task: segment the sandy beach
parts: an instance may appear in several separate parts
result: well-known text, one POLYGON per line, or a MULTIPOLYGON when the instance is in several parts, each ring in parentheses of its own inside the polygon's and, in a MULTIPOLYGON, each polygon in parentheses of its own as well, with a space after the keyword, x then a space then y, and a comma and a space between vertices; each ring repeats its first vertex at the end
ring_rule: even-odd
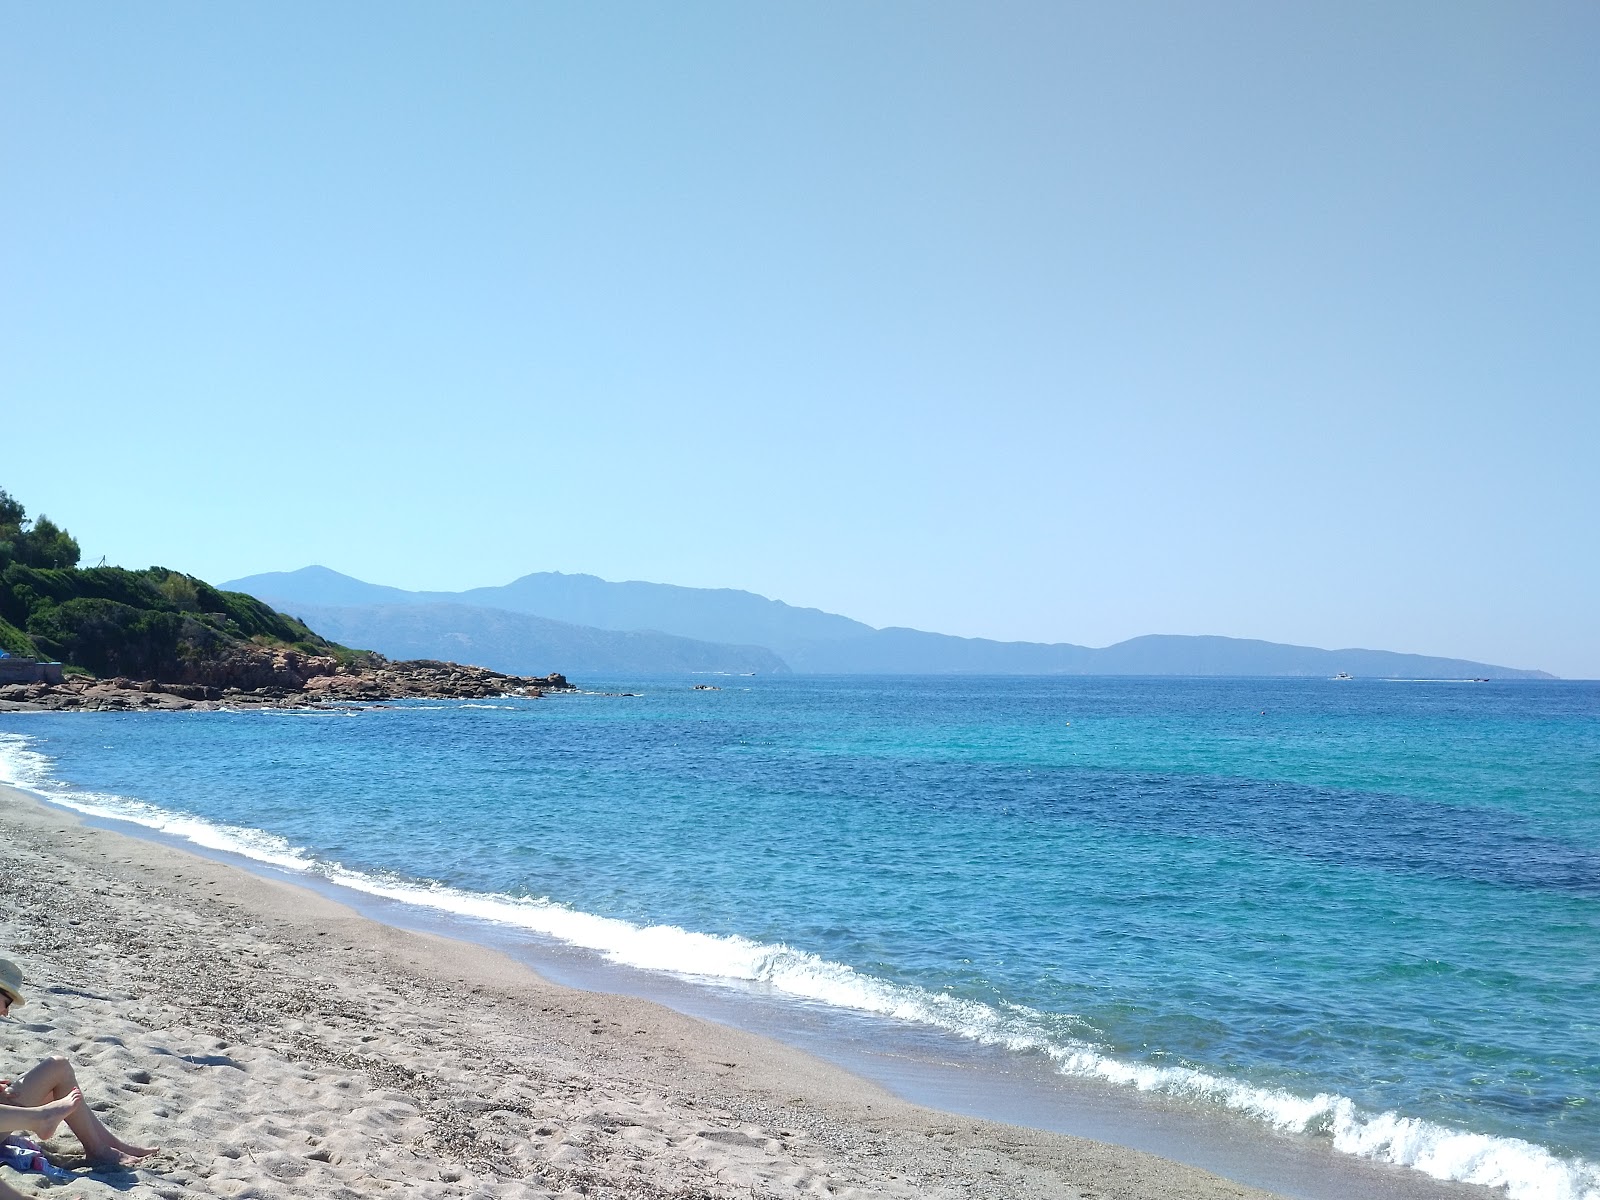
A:
POLYGON ((425 1197, 913 1197, 1236 1198, 1268 1195, 1185 1166, 1121 1147, 944 1114, 908 1104, 844 1071, 764 1038, 700 1021, 645 1000, 559 988, 493 950, 379 925, 321 896, 154 843, 87 826, 14 790, 0 788, 0 856, 13 899, 5 911, 4 951, 28 972, 28 1003, 6 1025, 6 1074, 16 1074, 51 1052, 71 1058, 92 1104, 119 1135, 163 1148, 135 1172, 90 1172, 66 1133, 49 1146, 80 1178, 46 1189, 41 1175, 0 1172, 15 1187, 67 1196, 363 1197, 390 1194, 425 1197))

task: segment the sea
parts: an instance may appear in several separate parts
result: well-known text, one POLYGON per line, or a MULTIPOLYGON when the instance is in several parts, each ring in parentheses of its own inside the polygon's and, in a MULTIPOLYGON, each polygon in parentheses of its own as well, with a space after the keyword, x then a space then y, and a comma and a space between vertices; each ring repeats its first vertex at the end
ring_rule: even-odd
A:
POLYGON ((1600 1200, 1600 683, 1286 679, 759 677, 703 676, 585 681, 578 693, 523 699, 235 712, 0 714, 0 778, 79 812, 326 888, 561 967, 586 962, 605 978, 834 1051, 907 1091, 938 1099, 939 1075, 968 1068, 990 1085, 949 1094, 949 1106, 1051 1126, 1056 1108, 1138 1110, 1259 1131, 1261 1145, 1298 1144, 1329 1160, 1389 1164, 1393 1175, 1487 1186, 1514 1200, 1600 1200))

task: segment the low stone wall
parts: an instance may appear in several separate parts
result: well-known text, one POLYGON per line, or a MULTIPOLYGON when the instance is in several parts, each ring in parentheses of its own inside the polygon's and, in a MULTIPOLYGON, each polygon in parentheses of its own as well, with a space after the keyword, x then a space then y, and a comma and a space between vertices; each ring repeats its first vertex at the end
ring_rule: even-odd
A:
POLYGON ((61 663, 41 663, 28 658, 7 657, 0 659, 0 684, 17 683, 41 683, 58 684, 63 682, 63 669, 61 663))

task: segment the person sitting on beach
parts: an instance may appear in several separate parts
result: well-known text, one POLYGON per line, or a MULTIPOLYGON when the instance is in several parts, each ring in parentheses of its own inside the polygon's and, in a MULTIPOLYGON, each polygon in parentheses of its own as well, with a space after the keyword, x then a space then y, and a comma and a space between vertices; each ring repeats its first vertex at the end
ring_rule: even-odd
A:
MULTIPOLYGON (((81 1144, 91 1165, 129 1167, 156 1152, 157 1148, 132 1145, 111 1133, 86 1103, 71 1065, 64 1057, 51 1056, 27 1072, 20 1080, 0 1082, 0 1131, 31 1133, 42 1139, 50 1139, 64 1122, 81 1144)), ((12 962, 0 958, 0 1018, 26 1003, 21 990, 23 979, 21 970, 12 962)), ((8 1200, 16 1193, 0 1182, 0 1200, 8 1200)))

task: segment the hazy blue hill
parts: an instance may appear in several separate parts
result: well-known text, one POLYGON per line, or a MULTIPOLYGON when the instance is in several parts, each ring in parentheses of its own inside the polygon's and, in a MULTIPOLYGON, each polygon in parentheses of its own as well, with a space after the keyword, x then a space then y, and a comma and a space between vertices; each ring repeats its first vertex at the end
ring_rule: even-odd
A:
POLYGON ((769 647, 782 654, 786 648, 804 642, 848 639, 875 633, 869 625, 816 609, 796 607, 748 592, 732 589, 703 589, 643 582, 608 582, 592 575, 536 572, 502 586, 477 588, 461 592, 414 592, 366 583, 319 565, 294 571, 259 574, 232 581, 227 587, 253 595, 304 604, 343 605, 451 603, 525 613, 558 621, 616 631, 652 630, 708 642, 769 647))
POLYGON ((1045 644, 964 638, 891 626, 847 641, 822 641, 795 645, 783 656, 796 672, 823 674, 869 673, 874 674, 1073 674, 1094 673, 1090 664, 1097 651, 1072 644, 1045 644))
POLYGON ((804 673, 1045 674, 1330 677, 1341 672, 1354 676, 1388 678, 1529 678, 1546 676, 1468 661, 1363 649, 1330 650, 1216 636, 1147 635, 1103 648, 962 638, 891 627, 845 643, 816 643, 785 656, 793 670, 804 673))
POLYGON ((543 572, 526 575, 503 587, 474 589, 457 595, 460 602, 490 605, 608 629, 653 629, 703 640, 768 646, 777 649, 801 641, 847 639, 872 634, 872 627, 848 618, 810 608, 802 608, 736 589, 702 589, 635 581, 612 583, 590 575, 543 572))
MULTIPOLYGON (((432 630, 424 636, 422 618, 413 619, 404 654, 421 654, 423 644, 439 645, 453 637, 477 639, 474 660, 507 671, 583 670, 573 658, 552 667, 494 659, 493 636, 515 637, 508 627, 493 635, 480 622, 468 628, 469 614, 490 609, 538 617, 595 632, 651 632, 718 646, 719 652, 760 647, 802 673, 944 674, 1063 674, 1329 676, 1343 672, 1355 676, 1415 678, 1548 678, 1547 674, 1467 661, 1362 649, 1332 650, 1212 636, 1149 635, 1104 648, 964 638, 903 628, 876 629, 848 618, 731 589, 701 589, 641 582, 610 583, 593 576, 543 572, 527 575, 509 584, 457 593, 410 592, 369 584, 320 567, 233 580, 223 587, 255 595, 291 612, 309 612, 308 605, 448 606, 434 613, 432 630)), ((311 622, 335 637, 396 655, 399 644, 342 623, 328 607, 311 622)), ((646 656, 643 642, 632 645, 640 661, 610 660, 618 670, 670 670, 656 650, 646 656)), ((718 666, 690 669, 771 670, 772 666, 718 666)), ((390 615, 386 627, 399 637, 400 617, 390 615)), ((459 659, 464 650, 427 652, 459 659)))
POLYGON ((765 648, 722 645, 653 632, 623 632, 585 627, 505 610, 459 604, 415 603, 372 605, 312 605, 280 597, 268 602, 291 609, 317 630, 332 631, 394 659, 423 658, 472 663, 512 674, 541 675, 556 671, 575 676, 690 671, 723 671, 733 673, 789 674, 789 669, 779 657, 765 648))
POLYGON ((1365 649, 1332 650, 1212 636, 1146 635, 1093 652, 1096 674, 1147 674, 1301 676, 1329 676, 1342 672, 1355 676, 1390 678, 1490 678, 1541 677, 1541 673, 1511 670, 1471 661, 1365 649))
POLYGON ((227 588, 261 598, 278 597, 302 605, 380 605, 427 603, 430 597, 426 594, 365 582, 322 566, 315 565, 288 572, 272 572, 254 575, 233 581, 227 588))

